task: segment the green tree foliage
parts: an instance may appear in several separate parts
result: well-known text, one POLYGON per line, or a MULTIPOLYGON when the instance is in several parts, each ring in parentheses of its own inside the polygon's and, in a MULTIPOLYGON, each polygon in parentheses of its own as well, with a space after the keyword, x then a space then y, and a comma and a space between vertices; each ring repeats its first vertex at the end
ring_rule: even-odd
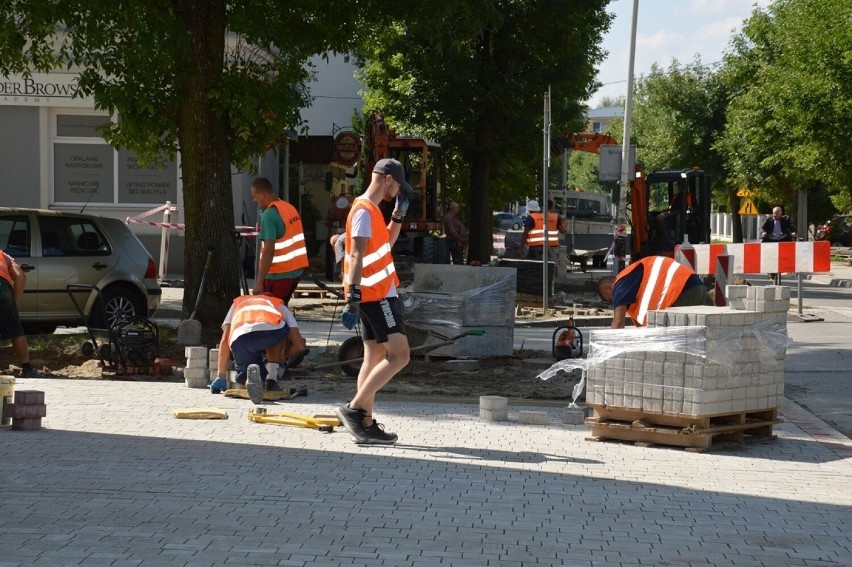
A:
POLYGON ((852 93, 848 87, 852 82, 852 4, 844 0, 777 0, 765 10, 755 10, 733 42, 722 72, 733 93, 728 111, 727 126, 723 136, 717 145, 730 167, 732 179, 756 189, 765 201, 794 205, 794 191, 824 187, 841 210, 852 208, 852 123, 852 93))
POLYGON ((199 312, 204 324, 217 324, 237 290, 237 250, 232 237, 233 223, 231 165, 246 169, 258 155, 282 141, 285 130, 299 126, 298 110, 311 102, 306 86, 310 73, 307 62, 312 55, 343 47, 352 36, 343 32, 343 24, 356 18, 354 10, 330 10, 324 2, 301 0, 282 2, 271 0, 171 0, 56 0, 49 2, 6 0, 0 11, 0 73, 44 71, 63 67, 80 70, 80 94, 94 97, 96 108, 106 111, 116 119, 102 134, 113 146, 131 148, 149 163, 180 152, 186 223, 185 277, 187 290, 184 314, 194 305, 207 245, 217 247, 213 268, 207 278, 204 308, 199 312))
POLYGON ((595 65, 604 55, 599 46, 602 33, 607 30, 612 17, 605 12, 606 0, 575 2, 564 0, 548 2, 493 0, 477 0, 469 2, 443 3, 395 3, 384 6, 382 18, 373 25, 374 33, 361 43, 357 51, 364 70, 361 79, 368 88, 367 107, 383 109, 386 119, 400 134, 421 136, 439 141, 447 151, 452 186, 461 187, 467 197, 464 208, 470 212, 471 236, 469 258, 486 262, 490 256, 492 215, 489 208, 541 192, 536 177, 540 175, 543 149, 542 134, 543 96, 550 84, 553 95, 554 132, 564 131, 581 117, 582 109, 576 101, 588 99, 595 88, 595 65))

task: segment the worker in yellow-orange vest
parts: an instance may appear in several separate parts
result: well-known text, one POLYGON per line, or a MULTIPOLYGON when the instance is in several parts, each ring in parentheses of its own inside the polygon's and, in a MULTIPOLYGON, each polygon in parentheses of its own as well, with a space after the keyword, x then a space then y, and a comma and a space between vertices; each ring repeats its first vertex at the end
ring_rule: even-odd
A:
POLYGON ((282 357, 296 355, 305 349, 305 340, 301 335, 295 318, 281 299, 265 294, 240 296, 234 300, 222 324, 223 335, 220 341, 216 380, 210 390, 224 390, 227 386, 225 375, 232 353, 237 374, 235 380, 239 384, 245 384, 254 403, 261 403, 264 389, 272 391, 280 390, 278 379, 279 362, 282 357), (257 382, 252 382, 247 375, 247 367, 252 364, 258 364, 260 371, 257 382), (262 362, 265 353, 268 362, 262 362))
MULTIPOLYGON (((536 200, 529 200, 527 204, 528 215, 524 219, 524 232, 522 238, 522 245, 528 247, 527 259, 543 259, 543 246, 545 242, 545 216, 536 200)), ((558 213, 547 211, 547 245, 551 248, 556 248, 560 245, 559 234, 565 232, 564 220, 558 213)))
POLYGON ((614 312, 611 328, 624 328, 627 313, 636 326, 644 326, 647 322, 648 311, 662 310, 674 306, 692 306, 705 304, 706 298, 706 290, 699 276, 689 268, 667 257, 651 256, 632 263, 615 277, 608 276, 598 281, 597 290, 603 301, 612 301, 614 312))
POLYGON ((408 183, 402 163, 393 159, 380 159, 373 168, 371 182, 364 194, 353 202, 346 224, 344 266, 344 280, 346 304, 341 318, 345 327, 352 329, 360 320, 364 347, 364 359, 359 372, 356 394, 347 405, 335 407, 335 412, 347 430, 358 443, 392 444, 396 442, 397 435, 384 430, 383 426, 373 419, 373 404, 378 391, 409 363, 409 347, 402 315, 403 310, 397 293, 398 279, 391 254, 391 250, 400 233, 402 222, 406 214, 412 189, 408 183), (378 204, 395 199, 395 207, 389 223, 385 222, 378 204))
POLYGON ((299 214, 293 206, 277 197, 268 178, 257 178, 252 181, 251 189, 252 197, 263 210, 261 217, 260 239, 262 244, 255 280, 254 294, 265 292, 282 299, 287 305, 300 280, 305 268, 309 265, 302 222, 299 214))

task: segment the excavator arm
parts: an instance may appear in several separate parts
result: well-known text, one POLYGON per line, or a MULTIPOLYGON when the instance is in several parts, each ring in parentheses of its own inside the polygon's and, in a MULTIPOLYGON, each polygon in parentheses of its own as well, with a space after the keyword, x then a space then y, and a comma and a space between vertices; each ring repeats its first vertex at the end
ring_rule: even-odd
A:
POLYGON ((583 151, 593 153, 599 153, 601 145, 609 144, 614 145, 618 144, 617 140, 608 134, 579 132, 566 132, 559 136, 556 136, 551 139, 551 153, 555 155, 561 154, 565 150, 583 151))

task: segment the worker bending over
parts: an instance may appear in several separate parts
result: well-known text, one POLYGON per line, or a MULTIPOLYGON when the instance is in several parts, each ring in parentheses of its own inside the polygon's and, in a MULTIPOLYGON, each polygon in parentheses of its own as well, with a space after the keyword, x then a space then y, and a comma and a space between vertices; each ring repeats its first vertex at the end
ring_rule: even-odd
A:
POLYGON ((612 301, 614 313, 611 328, 618 329, 625 327, 626 314, 630 314, 633 323, 637 326, 645 326, 648 312, 675 306, 692 306, 705 304, 706 290, 700 277, 689 268, 667 257, 653 256, 632 263, 615 277, 607 276, 598 281, 597 290, 600 297, 605 301, 612 301))
POLYGON ((212 384, 211 390, 221 390, 226 386, 225 373, 232 353, 237 373, 235 382, 246 385, 251 401, 256 404, 261 403, 264 389, 272 391, 281 390, 277 382, 279 363, 282 357, 295 355, 303 351, 306 343, 300 333, 295 319, 282 299, 268 295, 244 295, 235 299, 222 324, 223 335, 220 341, 216 381, 212 384), (261 370, 259 380, 248 380, 247 369, 250 364, 257 364, 261 370), (269 362, 263 363, 264 353, 269 362))

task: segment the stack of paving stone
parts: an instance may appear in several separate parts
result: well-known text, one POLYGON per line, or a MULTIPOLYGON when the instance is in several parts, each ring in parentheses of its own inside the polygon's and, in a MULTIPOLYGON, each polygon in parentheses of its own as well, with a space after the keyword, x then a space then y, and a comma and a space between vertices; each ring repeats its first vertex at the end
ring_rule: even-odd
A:
POLYGON ((709 416, 780 408, 784 397, 784 364, 787 343, 786 316, 789 307, 790 291, 787 287, 727 286, 727 293, 730 303, 728 307, 682 307, 648 313, 648 329, 593 331, 590 337, 590 357, 593 361, 587 375, 586 404, 672 415, 709 416))
POLYGON ((39 430, 41 427, 41 419, 46 416, 46 412, 45 395, 43 391, 29 390, 22 390, 14 392, 14 403, 5 403, 4 416, 11 417, 12 421, 12 429, 22 431, 39 430))
POLYGON ((186 364, 183 373, 187 387, 200 389, 208 387, 209 382, 208 359, 208 350, 206 347, 194 346, 185 346, 186 364))
POLYGON ((433 344, 444 340, 425 332, 431 328, 450 338, 475 329, 485 329, 485 335, 463 337, 452 344, 439 347, 429 353, 436 356, 481 358, 497 356, 510 356, 513 352, 514 311, 516 300, 516 270, 512 268, 461 266, 452 265, 416 264, 412 289, 402 294, 405 311, 405 321, 411 347, 433 344))

